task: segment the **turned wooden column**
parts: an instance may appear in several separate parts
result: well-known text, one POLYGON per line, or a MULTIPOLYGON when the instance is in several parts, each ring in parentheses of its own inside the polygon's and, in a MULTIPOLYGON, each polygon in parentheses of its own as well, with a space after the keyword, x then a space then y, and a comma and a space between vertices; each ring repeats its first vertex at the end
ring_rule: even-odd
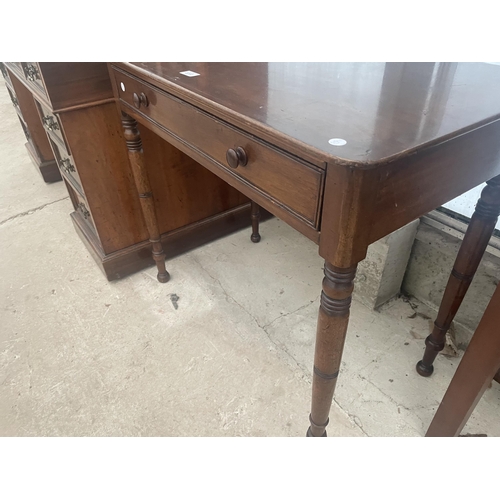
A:
POLYGON ((309 419, 311 424, 307 432, 307 437, 326 437, 326 427, 329 421, 328 417, 339 372, 344 343, 347 330, 352 293, 354 287, 353 282, 356 271, 356 266, 342 269, 325 262, 324 273, 317 328, 313 373, 312 405, 309 419))
POLYGON ((251 241, 255 243, 259 242, 261 239, 259 232, 260 212, 260 208, 258 204, 251 200, 251 214, 252 228, 251 241))
POLYGON ((155 208, 149 178, 145 167, 142 147, 142 143, 139 131, 137 127, 137 122, 130 116, 122 112, 122 124, 128 150, 128 155, 136 186, 139 196, 144 217, 149 236, 149 240, 152 245, 152 254, 158 270, 157 278, 160 282, 164 283, 168 281, 171 275, 166 271, 165 260, 165 254, 162 246, 155 208))
POLYGON ((449 278, 432 332, 426 339, 425 343, 426 347, 422 360, 417 363, 416 370, 422 376, 429 377, 433 372, 433 363, 437 355, 445 347, 445 336, 460 306, 472 280, 494 230, 500 211, 500 175, 490 180, 482 191, 474 212, 459 250, 453 269, 449 278))

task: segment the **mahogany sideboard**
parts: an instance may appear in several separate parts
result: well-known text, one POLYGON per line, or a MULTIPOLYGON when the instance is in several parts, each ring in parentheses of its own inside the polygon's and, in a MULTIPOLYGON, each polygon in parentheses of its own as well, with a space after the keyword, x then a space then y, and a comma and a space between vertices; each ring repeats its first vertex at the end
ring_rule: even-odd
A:
POLYGON ((41 175, 45 182, 49 183, 62 180, 61 175, 49 143, 47 136, 40 120, 33 96, 27 87, 22 84, 22 80, 36 77, 31 74, 31 67, 30 63, 23 63, 20 68, 24 76, 20 79, 16 75, 6 68, 4 64, 0 62, 0 69, 5 81, 6 86, 13 105, 16 111, 23 131, 27 140, 26 147, 30 157, 35 166, 41 175))
MULTIPOLYGON (((500 175, 500 67, 487 64, 441 63, 109 63, 114 92, 119 104, 132 170, 144 181, 143 188, 147 188, 149 165, 156 158, 146 141, 152 131, 317 244, 325 263, 314 354, 312 400, 307 436, 325 436, 346 334, 356 266, 366 255, 368 245, 481 183, 500 175)), ((168 254, 168 243, 154 247, 160 279, 166 272, 163 250, 168 254)), ((146 202, 141 206, 148 214, 150 237, 154 238, 158 223, 146 202)), ((139 195, 148 198, 148 193, 139 186, 139 195)))
MULTIPOLYGON (((154 264, 149 238, 129 161, 106 63, 12 63, 3 66, 6 83, 28 138, 28 149, 39 163, 42 174, 45 179, 50 165, 50 179, 63 178, 74 208, 71 218, 77 233, 108 280, 117 279, 154 264), (29 121, 29 128, 22 120, 29 121)), ((159 235, 171 256, 250 225, 250 204, 248 198, 201 166, 197 162, 157 136, 145 129, 143 135, 149 156, 148 160, 153 206, 159 222, 159 235)))

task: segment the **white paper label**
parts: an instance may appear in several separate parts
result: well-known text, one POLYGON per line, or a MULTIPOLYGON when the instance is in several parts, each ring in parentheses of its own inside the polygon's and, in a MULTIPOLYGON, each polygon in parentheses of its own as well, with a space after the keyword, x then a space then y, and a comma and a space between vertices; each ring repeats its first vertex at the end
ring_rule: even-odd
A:
POLYGON ((347 142, 346 140, 339 138, 333 138, 328 141, 329 143, 330 144, 334 146, 342 146, 346 144, 347 142))
POLYGON ((180 74, 190 77, 193 77, 201 75, 197 73, 189 70, 187 71, 180 72, 180 74))

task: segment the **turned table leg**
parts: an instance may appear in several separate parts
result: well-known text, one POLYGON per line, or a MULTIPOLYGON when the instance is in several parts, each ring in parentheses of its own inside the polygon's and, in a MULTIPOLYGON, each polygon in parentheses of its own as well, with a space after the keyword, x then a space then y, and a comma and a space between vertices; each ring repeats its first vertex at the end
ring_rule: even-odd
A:
POLYGON ((260 208, 258 204, 251 200, 251 214, 252 228, 251 241, 255 243, 259 242, 261 239, 259 232, 260 212, 260 208))
POLYGON ((344 269, 335 267, 325 261, 324 275, 318 319, 313 372, 312 405, 309 419, 311 424, 307 432, 307 437, 325 437, 329 414, 340 366, 349 317, 349 312, 354 285, 353 281, 356 273, 356 266, 344 269))
POLYGON ((164 283, 168 281, 171 275, 166 271, 165 260, 165 254, 162 246, 155 208, 149 178, 145 167, 142 147, 142 143, 139 131, 137 127, 137 122, 130 116, 122 112, 122 124, 128 150, 129 159, 140 201, 146 225, 149 235, 149 240, 152 244, 152 254, 158 270, 157 278, 160 282, 164 283))
POLYGON ((447 284, 434 326, 432 333, 427 337, 425 343, 426 347, 422 360, 417 363, 416 370, 422 376, 430 376, 433 372, 433 363, 438 353, 445 347, 445 336, 459 308, 477 269, 493 232, 500 212, 500 175, 487 182, 487 186, 483 189, 461 245, 452 271, 447 284))
POLYGON ((500 336, 498 330, 500 322, 500 287, 497 288, 480 322, 436 413, 426 434, 427 437, 447 437, 456 436, 460 433, 477 404, 500 367, 500 336))

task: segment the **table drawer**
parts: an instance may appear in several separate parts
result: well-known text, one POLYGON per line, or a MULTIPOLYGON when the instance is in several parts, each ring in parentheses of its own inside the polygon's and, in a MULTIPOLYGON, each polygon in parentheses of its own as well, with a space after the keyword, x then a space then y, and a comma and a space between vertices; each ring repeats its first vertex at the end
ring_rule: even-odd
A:
POLYGON ((49 135, 53 138, 64 147, 68 149, 65 141, 63 132, 61 124, 57 116, 48 108, 36 100, 39 110, 42 124, 49 135))
POLYGON ((161 90, 149 85, 119 71, 115 70, 114 74, 120 99, 129 105, 134 107, 136 111, 161 127, 215 164, 258 190, 276 203, 300 218, 314 228, 319 226, 319 207, 323 183, 323 170, 294 157, 255 137, 245 133, 201 110, 161 90), (142 95, 142 103, 138 100, 142 95))
POLYGON ((72 157, 66 150, 63 146, 58 144, 52 140, 50 136, 48 136, 49 141, 52 149, 59 168, 63 174, 68 180, 76 189, 78 191, 83 194, 81 183, 74 161, 72 157))

